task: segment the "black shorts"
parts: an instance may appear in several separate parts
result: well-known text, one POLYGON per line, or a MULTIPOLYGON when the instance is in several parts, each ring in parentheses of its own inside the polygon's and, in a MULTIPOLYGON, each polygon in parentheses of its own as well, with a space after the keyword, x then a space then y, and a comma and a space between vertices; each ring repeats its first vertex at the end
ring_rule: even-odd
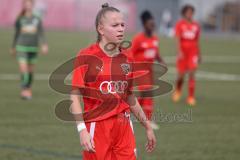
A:
POLYGON ((17 60, 20 62, 22 62, 30 64, 35 64, 36 62, 37 56, 37 52, 17 52, 17 60))

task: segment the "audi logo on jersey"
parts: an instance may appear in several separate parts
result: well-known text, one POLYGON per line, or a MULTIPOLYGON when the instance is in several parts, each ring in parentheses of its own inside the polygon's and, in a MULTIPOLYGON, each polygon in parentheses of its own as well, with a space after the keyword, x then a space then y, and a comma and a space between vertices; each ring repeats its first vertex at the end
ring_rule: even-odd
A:
MULTIPOLYGON (((172 89, 172 85, 165 81, 158 79, 167 72, 167 67, 158 63, 151 63, 152 67, 157 69, 154 71, 153 90, 145 90, 141 91, 133 90, 133 87, 144 85, 147 83, 146 79, 149 79, 150 73, 146 67, 150 65, 150 62, 134 63, 128 64, 127 58, 123 53, 118 62, 122 62, 121 63, 119 68, 119 63, 113 58, 112 64, 114 64, 114 66, 109 74, 112 74, 112 79, 109 80, 105 79, 101 81, 94 84, 94 87, 88 86, 74 86, 66 84, 65 80, 69 74, 76 70, 81 71, 80 67, 87 66, 88 70, 86 72, 84 78, 88 84, 96 81, 97 76, 103 68, 95 66, 103 66, 103 60, 98 57, 91 55, 87 55, 79 55, 67 61, 54 70, 50 76, 49 80, 49 84, 52 89, 60 93, 65 94, 79 94, 87 98, 99 99, 102 102, 99 107, 97 107, 91 111, 79 114, 73 116, 70 108, 72 103, 70 99, 62 100, 56 105, 55 109, 55 113, 57 117, 61 120, 66 121, 76 121, 76 117, 81 121, 84 117, 84 121, 90 121, 111 111, 117 107, 119 103, 118 98, 115 94, 123 94, 127 92, 134 94, 137 97, 152 97, 161 95, 170 92, 172 89), (138 73, 143 71, 147 74, 132 74, 133 73, 138 73), (124 77, 130 73, 131 72, 131 76, 124 77), (98 84, 97 88, 95 88, 95 84, 98 84), (135 83, 131 84, 133 80, 135 83), (79 92, 72 92, 77 90, 79 92)), ((128 100, 124 97, 121 97, 123 101, 128 100)))
POLYGON ((119 80, 120 81, 104 81, 100 84, 99 89, 100 90, 102 94, 112 94, 117 93, 121 94, 124 93, 128 86, 128 82, 127 81, 123 81, 119 80))

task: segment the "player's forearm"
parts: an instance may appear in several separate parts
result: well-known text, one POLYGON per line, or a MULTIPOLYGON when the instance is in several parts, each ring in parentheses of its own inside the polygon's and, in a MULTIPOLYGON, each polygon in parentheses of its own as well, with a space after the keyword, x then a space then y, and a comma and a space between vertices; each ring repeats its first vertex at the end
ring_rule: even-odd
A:
POLYGON ((19 38, 19 33, 20 33, 18 29, 16 29, 13 40, 12 47, 13 48, 17 47, 16 46, 18 36, 19 38))
POLYGON ((47 41, 45 37, 44 32, 40 32, 39 35, 40 44, 43 45, 47 45, 47 41))
POLYGON ((16 46, 17 40, 19 36, 20 32, 20 24, 19 19, 18 19, 15 24, 15 30, 14 37, 12 45, 12 48, 15 48, 16 46))
POLYGON ((71 101, 72 99, 71 111, 77 124, 83 123, 84 122, 83 119, 82 108, 80 103, 80 99, 79 92, 75 90, 75 92, 74 90, 70 96, 71 101))
POLYGON ((147 118, 140 105, 137 99, 134 95, 130 95, 128 101, 129 101, 130 109, 131 111, 134 115, 146 129, 151 129, 150 121, 147 118))
POLYGON ((39 35, 40 42, 42 45, 46 45, 47 43, 45 36, 44 29, 42 25, 42 22, 40 22, 38 27, 39 29, 38 35, 39 35))

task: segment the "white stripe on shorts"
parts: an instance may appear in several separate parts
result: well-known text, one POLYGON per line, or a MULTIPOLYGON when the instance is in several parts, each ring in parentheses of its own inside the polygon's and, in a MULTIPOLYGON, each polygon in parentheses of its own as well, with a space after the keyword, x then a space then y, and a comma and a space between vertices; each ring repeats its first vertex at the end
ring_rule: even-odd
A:
POLYGON ((130 124, 133 134, 134 134, 133 124, 131 118, 129 117, 130 124))
POLYGON ((94 137, 94 135, 96 122, 91 122, 90 127, 90 133, 92 140, 94 137))

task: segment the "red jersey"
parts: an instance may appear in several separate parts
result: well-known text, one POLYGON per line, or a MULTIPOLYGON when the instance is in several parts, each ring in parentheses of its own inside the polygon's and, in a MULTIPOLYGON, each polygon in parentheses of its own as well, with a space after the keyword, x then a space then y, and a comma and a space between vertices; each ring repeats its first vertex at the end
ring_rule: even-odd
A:
POLYGON ((188 21, 184 19, 180 19, 176 24, 175 30, 176 38, 177 36, 180 40, 180 45, 181 49, 187 49, 191 48, 197 50, 198 50, 198 43, 200 32, 200 27, 198 23, 196 22, 188 22, 188 21))
POLYGON ((132 77, 130 73, 132 66, 131 60, 124 51, 114 57, 110 57, 104 53, 97 42, 89 47, 80 51, 80 52, 77 56, 75 61, 72 81, 72 85, 76 88, 80 89, 83 96, 84 108, 84 113, 88 114, 88 118, 84 117, 84 120, 87 122, 103 120, 113 116, 124 111, 129 110, 129 106, 126 101, 129 94, 131 94, 130 89, 132 85, 132 77))
POLYGON ((132 57, 133 57, 135 61, 143 61, 152 62, 154 61, 156 57, 159 52, 159 50, 158 45, 159 41, 157 36, 148 37, 143 33, 139 33, 133 38, 132 43, 132 49, 131 47, 132 57))

